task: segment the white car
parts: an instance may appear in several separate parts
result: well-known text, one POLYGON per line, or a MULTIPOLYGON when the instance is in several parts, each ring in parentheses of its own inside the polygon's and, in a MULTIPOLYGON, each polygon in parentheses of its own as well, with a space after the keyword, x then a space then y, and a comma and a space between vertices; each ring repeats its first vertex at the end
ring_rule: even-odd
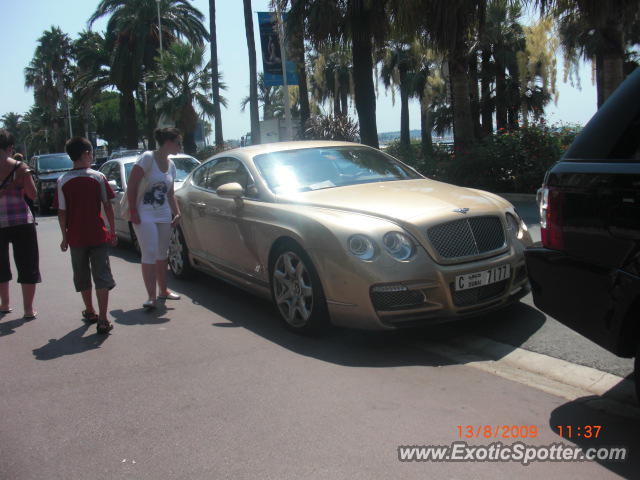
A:
MULTIPOLYGON (((115 227, 118 237, 132 243, 137 251, 139 251, 139 246, 133 229, 130 222, 122 218, 120 210, 120 201, 126 190, 128 177, 139 156, 136 155, 112 159, 103 164, 99 171, 105 175, 111 187, 116 195, 112 201, 115 219, 115 227)), ((185 154, 169 155, 176 167, 177 173, 174 189, 181 188, 183 182, 189 174, 200 162, 193 157, 185 154)))

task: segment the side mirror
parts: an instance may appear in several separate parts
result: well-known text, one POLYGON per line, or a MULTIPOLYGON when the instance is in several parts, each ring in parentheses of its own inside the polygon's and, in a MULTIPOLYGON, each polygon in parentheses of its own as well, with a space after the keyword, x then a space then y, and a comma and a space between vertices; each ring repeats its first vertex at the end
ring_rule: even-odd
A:
POLYGON ((244 188, 238 183, 228 183, 222 185, 216 189, 216 194, 221 197, 224 197, 236 199, 240 199, 244 194, 244 188))
POLYGON ((112 189, 113 191, 117 192, 122 190, 115 180, 109 180, 108 183, 112 189))

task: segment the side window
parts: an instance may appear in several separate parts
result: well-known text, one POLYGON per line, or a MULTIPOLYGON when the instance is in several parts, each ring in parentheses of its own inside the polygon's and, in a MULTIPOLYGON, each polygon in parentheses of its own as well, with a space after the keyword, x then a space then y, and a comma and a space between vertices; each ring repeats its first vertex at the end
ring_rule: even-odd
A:
POLYGON ((120 165, 117 163, 112 163, 109 168, 105 174, 108 181, 114 180, 119 188, 122 189, 122 181, 120 171, 120 165))
POLYGON ((234 158, 220 158, 214 163, 209 163, 200 168, 194 173, 193 180, 196 185, 207 190, 215 191, 219 186, 229 183, 239 183, 245 190, 245 196, 252 198, 257 198, 257 190, 251 177, 245 166, 238 160, 234 158))

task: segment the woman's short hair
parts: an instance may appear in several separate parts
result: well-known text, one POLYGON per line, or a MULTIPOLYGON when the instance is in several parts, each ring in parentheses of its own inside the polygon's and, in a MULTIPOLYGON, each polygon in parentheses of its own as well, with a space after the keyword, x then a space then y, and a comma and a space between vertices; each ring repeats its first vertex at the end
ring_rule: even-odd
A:
POLYGON ((0 149, 5 150, 6 150, 10 147, 15 145, 15 139, 13 135, 8 131, 4 129, 0 129, 0 149))
POLYGON ((154 132, 154 136, 159 145, 161 146, 168 140, 174 141, 176 139, 181 136, 181 131, 174 127, 166 127, 164 128, 157 128, 154 132))

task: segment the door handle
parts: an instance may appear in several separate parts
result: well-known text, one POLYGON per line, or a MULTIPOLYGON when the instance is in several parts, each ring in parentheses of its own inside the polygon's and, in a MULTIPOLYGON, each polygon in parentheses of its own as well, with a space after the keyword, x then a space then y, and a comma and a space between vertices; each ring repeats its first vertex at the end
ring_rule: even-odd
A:
POLYGON ((191 205, 197 208, 202 209, 206 207, 206 204, 202 202, 190 202, 190 206, 191 205))

